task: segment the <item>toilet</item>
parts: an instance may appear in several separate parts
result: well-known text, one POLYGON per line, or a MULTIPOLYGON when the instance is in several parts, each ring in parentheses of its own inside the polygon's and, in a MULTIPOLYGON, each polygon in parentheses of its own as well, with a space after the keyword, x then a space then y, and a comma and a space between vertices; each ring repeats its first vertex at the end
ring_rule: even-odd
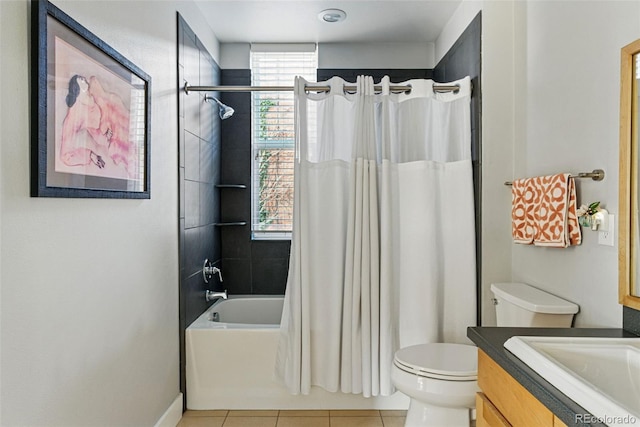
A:
MULTIPOLYGON (((431 343, 410 346, 400 349, 395 353, 391 376, 395 388, 410 398, 410 405, 406 416, 405 427, 469 427, 471 418, 470 411, 475 406, 475 395, 479 390, 477 383, 477 348, 471 345, 447 343, 431 343)), ((498 283, 490 285, 494 298, 498 326, 523 327, 570 327, 579 307, 575 304, 523 283, 498 283)))

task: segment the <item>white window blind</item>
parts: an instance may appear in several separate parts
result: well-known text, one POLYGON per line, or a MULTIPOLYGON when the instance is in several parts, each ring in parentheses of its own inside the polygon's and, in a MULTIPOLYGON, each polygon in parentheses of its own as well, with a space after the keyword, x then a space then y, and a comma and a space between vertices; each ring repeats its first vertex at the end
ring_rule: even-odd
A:
POLYGON ((135 87, 130 92, 130 110, 131 112, 129 126, 130 124, 129 135, 130 139, 137 149, 138 159, 138 163, 134 178, 137 181, 128 185, 133 188, 134 191, 144 191, 144 177, 146 153, 144 152, 145 148, 145 120, 146 116, 145 93, 145 89, 144 85, 140 84, 135 80, 138 78, 132 78, 135 87))
MULTIPOLYGON (((292 229, 293 201, 294 145, 295 141, 294 124, 294 95, 292 91, 282 92, 266 92, 254 91, 252 95, 252 148, 253 154, 252 177, 252 227, 253 237, 257 239, 283 239, 290 238, 292 229)), ((315 48, 310 52, 299 48, 292 51, 276 51, 271 45, 270 49, 252 48, 251 57, 252 86, 293 86, 295 76, 301 76, 310 81, 316 81, 317 65, 317 57, 315 48)))

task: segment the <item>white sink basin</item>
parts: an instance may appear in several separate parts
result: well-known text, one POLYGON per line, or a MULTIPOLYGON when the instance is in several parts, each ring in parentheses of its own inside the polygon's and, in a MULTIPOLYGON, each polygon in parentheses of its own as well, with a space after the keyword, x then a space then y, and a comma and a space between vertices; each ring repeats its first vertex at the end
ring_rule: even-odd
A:
POLYGON ((610 425, 631 425, 640 426, 640 338, 593 338, 571 337, 541 337, 515 336, 506 341, 504 346, 526 364, 559 390, 581 406, 601 422, 610 425))

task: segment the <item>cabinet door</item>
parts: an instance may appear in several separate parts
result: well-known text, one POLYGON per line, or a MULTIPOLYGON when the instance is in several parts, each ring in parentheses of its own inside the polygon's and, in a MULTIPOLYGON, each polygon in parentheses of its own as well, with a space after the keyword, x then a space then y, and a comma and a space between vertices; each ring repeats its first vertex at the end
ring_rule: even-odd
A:
POLYGON ((483 393, 476 393, 476 415, 477 413, 476 427, 511 427, 511 425, 491 402, 483 393))
POLYGON ((478 383, 481 390, 498 410, 513 426, 522 427, 554 427, 553 413, 549 410, 484 352, 479 349, 478 358, 478 383))

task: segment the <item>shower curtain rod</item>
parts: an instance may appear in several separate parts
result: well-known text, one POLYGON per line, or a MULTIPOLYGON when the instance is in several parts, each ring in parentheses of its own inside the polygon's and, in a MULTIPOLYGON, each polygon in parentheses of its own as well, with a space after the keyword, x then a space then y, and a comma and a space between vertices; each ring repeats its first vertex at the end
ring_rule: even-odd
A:
MULTIPOLYGON (((231 92, 243 92, 266 91, 294 91, 294 86, 191 86, 186 82, 184 88, 185 93, 189 94, 190 91, 208 91, 231 92)), ((442 85, 434 84, 432 89, 436 92, 456 92, 460 90, 460 85, 442 85)), ((322 85, 312 84, 304 86, 306 91, 319 92, 329 92, 332 88, 327 85, 322 85)), ((396 93, 411 92, 411 85, 392 85, 388 87, 390 91, 396 93)), ((344 85, 344 91, 349 92, 354 92, 358 89, 356 85, 344 85)), ((374 91, 381 92, 382 88, 380 85, 374 85, 374 91)))

